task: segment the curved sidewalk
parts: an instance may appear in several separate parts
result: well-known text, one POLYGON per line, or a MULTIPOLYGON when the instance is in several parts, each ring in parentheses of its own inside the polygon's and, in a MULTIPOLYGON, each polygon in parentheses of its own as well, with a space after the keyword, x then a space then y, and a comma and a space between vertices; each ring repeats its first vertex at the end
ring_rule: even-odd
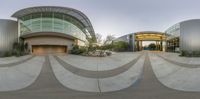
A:
POLYGON ((90 92, 100 92, 100 89, 98 85, 98 79, 96 78, 88 78, 77 75, 74 74, 66 69, 57 61, 56 60, 53 56, 50 56, 50 63, 52 67, 54 73, 56 77, 60 83, 68 88, 72 89, 73 90, 79 91, 90 92))
POLYGON ((56 78, 54 73, 53 72, 51 65, 50 67, 50 62, 48 56, 45 57, 45 61, 44 63, 41 71, 39 75, 35 81, 29 86, 28 86, 25 88, 18 90, 6 92, 0 92, 0 99, 64 99, 62 98, 69 99, 94 99, 99 97, 99 94, 97 93, 91 93, 76 91, 70 89, 65 87, 61 84, 59 82, 56 78))
MULTIPOLYGON (((180 59, 179 60, 179 61, 177 61, 170 59, 165 56, 159 54, 155 54, 158 56, 169 62, 183 67, 190 68, 200 68, 200 63, 199 64, 195 63, 196 64, 188 63, 187 64, 187 60, 191 60, 191 58, 186 57, 179 57, 180 59), (182 62, 181 63, 180 60, 181 58, 184 58, 186 60, 182 62)), ((195 58, 197 59, 199 58, 195 58)), ((200 61, 200 57, 199 60, 200 61)), ((196 61, 197 61, 198 60, 196 60, 196 61)), ((178 57, 177 57, 177 58, 178 58, 178 57)))
POLYGON ((144 69, 143 74, 140 80, 141 81, 138 81, 133 85, 127 88, 123 89, 119 91, 103 93, 92 93, 82 92, 71 90, 70 89, 63 86, 57 81, 50 65, 48 58, 46 58, 46 60, 41 72, 39 76, 34 83, 27 87, 21 90, 14 91, 8 92, 0 92, 0 99, 65 99, 116 99, 199 99, 200 97, 200 93, 190 92, 184 92, 171 89, 167 87, 166 87, 158 81, 152 69, 150 61, 148 56, 146 56, 144 64, 144 69))
POLYGON ((112 70, 98 71, 93 71, 81 69, 71 65, 71 64, 66 63, 65 61, 61 59, 56 56, 54 56, 58 62, 62 65, 63 65, 64 68, 77 75, 90 78, 105 78, 114 76, 124 72, 131 68, 140 58, 143 54, 139 56, 135 59, 124 65, 119 67, 112 70))
MULTIPOLYGON (((25 56, 13 58, 12 59, 11 61, 5 61, 2 65, 2 63, 1 61, 0 68, 3 67, 10 67, 18 65, 28 61, 35 57, 36 56, 29 55, 27 56, 25 56), (6 63, 5 64, 5 62, 6 62, 6 63)), ((2 61, 3 61, 3 60, 2 59, 2 61)))
POLYGON ((173 64, 175 64, 182 67, 191 68, 200 68, 200 63, 199 65, 197 64, 190 64, 182 63, 175 61, 173 61, 164 57, 160 55, 156 55, 163 59, 173 64))
POLYGON ((131 86, 136 86, 138 81, 140 80, 143 73, 143 67, 145 58, 144 54, 143 56, 141 56, 139 60, 131 67, 126 71, 124 72, 111 77, 104 78, 100 78, 99 81, 99 86, 101 90, 101 92, 109 92, 122 90, 127 88, 131 86))
POLYGON ((153 68, 154 71, 159 81, 165 85, 166 86, 173 89, 184 91, 190 91, 194 92, 195 91, 199 92, 200 90, 200 76, 199 78, 200 72, 200 68, 194 68, 182 67, 178 65, 171 63, 158 56, 154 54, 151 54, 151 61, 153 68))
MULTIPOLYGON (((71 89, 77 90, 77 91, 96 92, 109 92, 121 90, 130 86, 134 84, 139 79, 142 72, 144 60, 144 56, 141 56, 143 57, 139 59, 134 66, 133 66, 126 71, 108 78, 98 78, 100 77, 92 78, 84 77, 80 75, 77 75, 66 69, 57 61, 52 57, 50 57, 51 67, 52 65, 53 69, 54 73, 59 81, 65 86, 71 89)), ((101 76, 100 74, 99 76, 101 76)))
POLYGON ((99 71, 112 70, 122 66, 131 61, 135 59, 142 54, 140 53, 142 52, 123 52, 121 53, 116 53, 110 56, 104 57, 91 57, 76 55, 70 55, 72 54, 66 55, 58 55, 57 57, 61 59, 67 63, 74 66, 75 67, 86 70, 93 71, 99 71))
POLYGON ((137 86, 135 85, 132 86, 128 88, 115 92, 103 93, 100 95, 100 99, 199 99, 200 97, 200 93, 192 92, 185 92, 172 89, 165 86, 161 83, 159 82, 152 69, 151 63, 149 57, 150 56, 146 56, 144 65, 144 69, 143 74, 141 80, 137 82, 137 86))
POLYGON ((0 67, 0 91, 9 91, 22 89, 32 84, 37 78, 40 73, 42 66, 43 62, 44 64, 44 59, 41 57, 34 57, 33 59, 27 60, 27 61, 17 65, 15 65, 12 67, 0 67))

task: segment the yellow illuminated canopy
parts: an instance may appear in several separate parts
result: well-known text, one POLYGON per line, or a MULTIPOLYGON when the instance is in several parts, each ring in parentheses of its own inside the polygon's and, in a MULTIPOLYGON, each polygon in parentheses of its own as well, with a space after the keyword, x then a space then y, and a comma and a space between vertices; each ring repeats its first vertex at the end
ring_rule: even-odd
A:
POLYGON ((138 32, 140 33, 136 33, 135 36, 135 40, 139 40, 148 41, 148 40, 151 41, 160 40, 158 41, 166 40, 166 37, 164 33, 160 33, 154 32, 156 33, 152 32, 138 32))

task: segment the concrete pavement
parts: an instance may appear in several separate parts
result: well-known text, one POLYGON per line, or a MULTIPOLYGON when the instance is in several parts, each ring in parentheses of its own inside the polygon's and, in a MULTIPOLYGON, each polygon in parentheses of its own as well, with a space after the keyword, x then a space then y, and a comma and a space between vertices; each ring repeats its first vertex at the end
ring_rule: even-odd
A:
POLYGON ((37 79, 36 79, 34 83, 33 83, 29 86, 20 90, 11 91, 7 92, 0 92, 0 99, 100 99, 99 97, 99 93, 91 93, 76 91, 70 89, 65 87, 61 84, 60 83, 56 78, 54 74, 50 65, 49 59, 50 58, 46 57, 40 74, 37 79))
POLYGON ((54 73, 59 82, 68 88, 79 91, 90 92, 100 92, 100 90, 98 86, 98 79, 92 78, 88 78, 77 75, 64 68, 64 67, 55 60, 53 56, 50 56, 50 62, 54 73))
POLYGON ((26 87, 32 84, 37 78, 40 73, 44 60, 44 58, 40 57, 34 57, 34 58, 25 62, 21 64, 16 64, 15 66, 9 67, 11 66, 5 67, 0 67, 0 91, 7 91, 18 90, 26 87))
POLYGON ((163 58, 168 61, 178 65, 181 65, 187 67, 192 67, 197 68, 195 67, 200 67, 200 58, 198 57, 182 57, 178 56, 181 54, 177 53, 163 52, 159 53, 156 53, 157 55, 163 58))
MULTIPOLYGON (((198 92, 186 92, 175 90, 171 88, 165 86, 161 83, 157 77, 156 70, 155 75, 153 69, 152 71, 152 66, 153 68, 155 67, 159 69, 163 72, 162 69, 168 69, 167 71, 171 72, 173 76, 175 71, 176 67, 180 68, 184 68, 183 67, 177 66, 174 67, 174 64, 166 62, 169 67, 169 69, 164 65, 166 61, 161 58, 150 55, 146 53, 145 60, 142 56, 135 64, 135 65, 130 68, 122 73, 119 74, 122 74, 128 72, 131 74, 133 73, 133 74, 137 72, 139 73, 139 68, 144 66, 143 71, 140 75, 139 80, 138 80, 134 83, 131 84, 131 86, 121 89, 117 91, 107 92, 90 92, 76 91, 69 88, 63 85, 62 83, 56 76, 62 77, 63 81, 67 82, 69 79, 64 77, 75 77, 75 75, 75 74, 71 75, 71 74, 65 72, 68 70, 61 65, 59 66, 59 62, 51 57, 46 57, 42 68, 40 74, 35 81, 31 85, 19 90, 12 91, 6 92, 0 92, 0 99, 199 99, 200 97, 200 93, 198 92), (156 63, 157 64, 152 64, 152 59, 154 62, 154 59, 158 59, 156 63), (159 66, 161 67, 163 68, 159 68, 159 66), (68 75, 70 76, 65 76, 68 75)), ((81 84, 79 82, 83 82, 80 79, 78 83, 74 82, 75 85, 81 84)), ((189 70, 192 74, 191 68, 187 68, 183 70, 189 70)), ((163 78, 165 74, 172 75, 169 73, 163 73, 163 78)), ((110 84, 108 85, 112 85, 112 80, 110 80, 110 84)), ((182 72, 179 73, 181 73, 188 72, 186 71, 182 72)), ((134 78, 133 76, 129 76, 132 78, 134 78)), ((123 80, 125 79, 121 78, 119 79, 123 80)), ((84 87, 84 89, 86 88, 90 88, 88 87, 84 87)), ((77 76, 81 77, 80 75, 76 75, 77 76)), ((125 77, 130 75, 125 75, 127 76, 122 76, 125 77)), ((86 78, 88 77, 84 77, 84 79, 86 78)), ((89 79, 93 79, 95 78, 91 78, 89 79)), ((121 83, 122 85, 125 83, 121 83)), ((114 77, 118 75, 113 76, 114 77)), ((109 76, 108 79, 110 78, 109 76)), ((73 79, 76 80, 78 79, 73 79)), ((133 79, 131 80, 134 81, 133 79)))
POLYGON ((141 76, 143 72, 143 71, 144 60, 145 56, 142 56, 134 65, 127 70, 126 71, 114 76, 105 78, 99 78, 99 86, 101 90, 101 92, 109 92, 122 90, 131 86, 132 84, 132 86, 136 84, 137 83, 140 78, 141 80, 141 76))
POLYGON ((26 56, 16 57, 12 57, 0 58, 0 67, 4 67, 13 66, 20 64, 29 60, 33 58, 35 56, 29 55, 24 55, 26 56))
POLYGON ((87 71, 74 69, 65 68, 58 62, 52 57, 50 59, 51 65, 53 68, 54 73, 59 81, 65 86, 72 89, 80 91, 93 92, 107 92, 120 90, 128 87, 135 83, 139 79, 142 72, 144 60, 144 55, 142 58, 140 55, 139 59, 136 59, 139 61, 134 61, 135 63, 130 64, 130 66, 129 67, 125 66, 122 66, 115 69, 120 69, 118 70, 113 69, 115 70, 102 71, 98 71, 92 72, 94 74, 89 74, 90 72, 91 71, 87 71), (86 75, 91 75, 91 76, 85 76, 86 75), (93 75, 95 75, 97 76, 92 76, 93 75), (123 67, 125 68, 120 68, 123 67), (86 73, 88 74, 83 74, 86 73))
POLYGON ((166 86, 173 89, 184 91, 195 91, 199 92, 200 90, 200 76, 199 78, 200 72, 200 68, 191 68, 190 66, 186 67, 183 67, 169 62, 164 59, 163 59, 159 57, 155 54, 150 54, 151 63, 153 68, 154 72, 156 75, 159 81, 163 83, 166 86))
MULTIPOLYGON (((63 59, 56 57, 55 57, 60 64, 62 64, 63 67, 73 73, 77 75, 86 77, 91 78, 105 78, 114 76, 126 71, 132 67, 140 58, 143 55, 140 55, 129 62, 123 65, 118 67, 119 68, 115 68, 111 70, 110 69, 108 70, 98 70, 98 68, 99 67, 103 66, 102 64, 98 64, 97 69, 97 70, 93 71, 94 70, 87 70, 79 68, 70 64, 65 61, 67 59, 63 59)), ((107 68, 108 67, 111 66, 106 64, 107 68)), ((104 62, 106 62, 105 60, 104 62)), ((81 66, 81 63, 80 64, 81 66)), ((95 65, 94 66, 95 68, 95 65)))
POLYGON ((159 81, 156 77, 152 69, 151 64, 151 63, 148 56, 146 56, 144 65, 144 69, 143 74, 141 79, 138 83, 137 85, 134 85, 128 88, 115 92, 103 93, 100 95, 100 99, 199 99, 200 97, 200 93, 194 92, 185 92, 172 89, 165 86, 161 83, 159 81))
POLYGON ((76 55, 58 55, 57 57, 70 65, 74 66, 74 67, 86 70, 93 71, 99 71, 112 70, 116 68, 118 68, 125 65, 126 64, 133 60, 137 59, 142 53, 143 52, 121 52, 123 53, 118 53, 111 55, 113 56, 101 57, 88 57, 76 55))

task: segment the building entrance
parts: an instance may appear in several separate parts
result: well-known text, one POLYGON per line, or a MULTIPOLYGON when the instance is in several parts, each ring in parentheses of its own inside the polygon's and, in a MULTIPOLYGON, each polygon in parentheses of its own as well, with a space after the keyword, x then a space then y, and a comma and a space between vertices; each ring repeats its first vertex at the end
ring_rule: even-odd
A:
POLYGON ((134 50, 137 51, 146 50, 150 50, 165 51, 166 49, 166 37, 164 33, 152 32, 139 32, 141 33, 136 33, 135 36, 135 46, 134 50))
POLYGON ((38 55, 48 54, 63 53, 67 53, 67 46, 52 45, 33 45, 32 48, 32 53, 38 55))

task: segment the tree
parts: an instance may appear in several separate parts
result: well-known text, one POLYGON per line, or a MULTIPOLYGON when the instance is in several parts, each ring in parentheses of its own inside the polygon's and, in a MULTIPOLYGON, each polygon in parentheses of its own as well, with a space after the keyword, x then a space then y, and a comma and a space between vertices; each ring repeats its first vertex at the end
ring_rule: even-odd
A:
POLYGON ((103 50, 105 53, 105 50, 111 50, 113 46, 113 40, 116 38, 112 35, 108 35, 104 41, 102 43, 101 48, 100 46, 101 50, 103 50))
POLYGON ((98 44, 101 44, 102 42, 102 35, 98 33, 96 33, 96 39, 98 44))
POLYGON ((115 39, 114 35, 108 35, 105 40, 104 39, 103 45, 110 44, 111 44, 114 39, 115 39))
POLYGON ((148 48, 152 49, 150 50, 155 50, 156 49, 156 45, 153 43, 152 43, 148 45, 148 48))

